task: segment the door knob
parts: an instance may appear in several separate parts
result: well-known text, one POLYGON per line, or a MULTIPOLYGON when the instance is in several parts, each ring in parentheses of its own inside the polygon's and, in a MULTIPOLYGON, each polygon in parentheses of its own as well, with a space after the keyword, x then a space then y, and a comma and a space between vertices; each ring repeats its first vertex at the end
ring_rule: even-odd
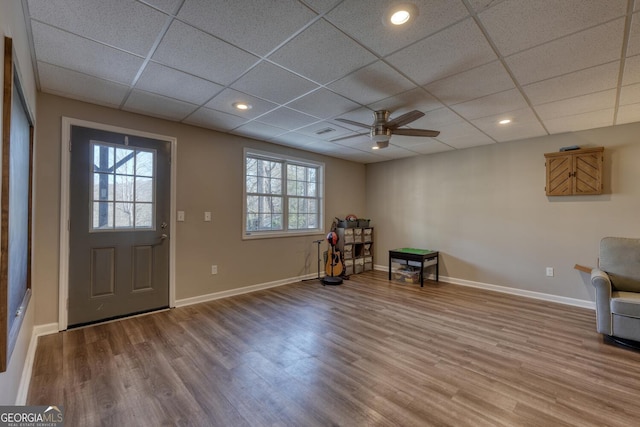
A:
POLYGON ((161 241, 167 239, 168 237, 168 235, 166 234, 162 234, 160 237, 160 239, 161 241))

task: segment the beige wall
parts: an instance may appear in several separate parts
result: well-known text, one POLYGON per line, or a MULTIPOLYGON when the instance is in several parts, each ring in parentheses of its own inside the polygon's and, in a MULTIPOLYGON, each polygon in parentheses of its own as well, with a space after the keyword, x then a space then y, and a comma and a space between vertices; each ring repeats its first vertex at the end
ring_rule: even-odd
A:
POLYGON ((316 275, 317 246, 311 243, 324 235, 252 240, 241 240, 243 176, 243 148, 251 147, 325 163, 326 196, 325 205, 325 225, 329 227, 334 216, 343 217, 350 212, 364 213, 365 166, 350 162, 244 138, 80 102, 47 94, 38 94, 38 137, 36 143, 38 176, 36 181, 37 207, 35 214, 35 226, 39 237, 35 247, 34 264, 34 286, 43 297, 37 301, 36 322, 42 324, 58 321, 58 298, 60 195, 61 117, 64 116, 169 136, 177 137, 177 210, 186 211, 186 222, 178 224, 172 235, 176 240, 176 299, 182 299, 310 274, 316 275), (213 222, 203 222, 204 211, 212 212, 213 222), (215 276, 210 273, 212 264, 217 264, 219 273, 215 276))
MULTIPOLYGON (((0 45, 0 51, 4 59, 4 35, 13 39, 14 61, 19 69, 20 77, 27 103, 31 111, 35 115, 36 95, 36 86, 32 67, 24 18, 22 12, 21 2, 5 0, 0 0, 0 28, 3 35, 3 39, 0 45)), ((0 374, 0 404, 4 405, 15 404, 19 385, 34 324, 34 302, 38 296, 34 293, 26 313, 16 345, 9 361, 7 371, 0 374)), ((0 69, 0 82, 4 82, 4 65, 0 69)), ((3 91, 0 91, 0 111, 3 107, 3 91)), ((2 124, 0 120, 0 136, 2 133, 2 124)))
POLYGON ((367 197, 367 213, 376 223, 376 264, 387 265, 387 251, 396 247, 411 246, 441 250, 441 274, 453 278, 538 292, 576 299, 592 301, 594 293, 586 274, 573 269, 575 263, 596 267, 599 241, 604 236, 640 237, 640 166, 640 123, 491 145, 421 157, 368 165, 366 175, 367 197), (545 160, 543 154, 571 144, 586 147, 604 146, 604 194, 595 196, 546 197, 545 192, 545 160), (555 277, 545 277, 545 267, 555 267, 555 277))

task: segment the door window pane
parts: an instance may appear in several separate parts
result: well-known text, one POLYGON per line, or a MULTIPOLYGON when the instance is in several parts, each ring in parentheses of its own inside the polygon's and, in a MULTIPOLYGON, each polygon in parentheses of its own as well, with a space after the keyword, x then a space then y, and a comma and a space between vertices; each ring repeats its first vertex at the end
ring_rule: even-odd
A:
POLYGON ((151 228, 153 224, 152 219, 152 203, 136 203, 135 208, 135 228, 151 228))
POLYGON ((92 141, 92 153, 93 157, 91 195, 92 199, 91 220, 91 231, 150 229, 155 228, 155 200, 154 195, 155 187, 156 151, 137 148, 126 148, 96 141, 92 141))

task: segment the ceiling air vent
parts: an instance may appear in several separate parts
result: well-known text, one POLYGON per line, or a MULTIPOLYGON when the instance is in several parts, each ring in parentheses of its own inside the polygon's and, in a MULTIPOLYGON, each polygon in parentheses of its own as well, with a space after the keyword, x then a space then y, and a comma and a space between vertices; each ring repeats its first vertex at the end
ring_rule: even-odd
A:
POLYGON ((335 129, 328 127, 327 128, 321 129, 315 132, 317 135, 321 135, 335 131, 335 129))

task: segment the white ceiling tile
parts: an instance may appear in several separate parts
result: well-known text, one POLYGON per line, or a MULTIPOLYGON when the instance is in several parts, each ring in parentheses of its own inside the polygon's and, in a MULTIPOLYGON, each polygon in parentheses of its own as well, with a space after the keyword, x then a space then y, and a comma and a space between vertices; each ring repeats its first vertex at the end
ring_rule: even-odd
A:
POLYGON ((230 114, 206 108, 199 108, 199 109, 186 118, 183 123, 185 123, 211 129, 225 131, 229 131, 238 127, 247 122, 247 120, 237 116, 230 114))
POLYGON ((260 140, 267 140, 287 132, 287 129, 282 129, 277 127, 254 121, 252 121, 237 128, 233 130, 233 133, 236 134, 249 137, 260 140))
POLYGON ((37 22, 32 22, 33 35, 35 50, 38 60, 101 78, 127 84, 132 82, 143 63, 143 59, 116 49, 71 34, 37 22))
POLYGON ((527 103, 518 89, 512 89, 497 93, 470 101, 454 105, 450 107, 462 116, 470 120, 489 116, 493 116, 498 114, 521 109, 527 107, 527 103))
POLYGON ((523 87, 525 93, 533 105, 564 99, 613 88, 617 86, 619 73, 620 61, 616 61, 610 63, 585 69, 561 76, 528 85, 523 87))
POLYGON ((279 105, 232 89, 225 89, 214 97, 214 98, 205 105, 205 107, 241 117, 247 119, 252 119, 261 115, 278 107, 279 105), (232 104, 240 102, 251 105, 251 108, 247 110, 237 110, 232 104))
POLYGON ((48 23, 57 27, 106 44, 144 56, 148 53, 167 20, 168 16, 146 5, 134 0, 119 0, 116 6, 112 1, 96 0, 30 0, 28 4, 31 17, 48 23))
POLYGON ((479 13, 488 8, 493 7, 503 2, 509 0, 468 0, 468 2, 473 9, 477 12, 479 13))
MULTIPOLYGON (((281 145, 302 149, 309 149, 304 147, 309 146, 312 142, 312 138, 293 132, 287 132, 287 133, 276 136, 267 141, 270 142, 281 145)), ((318 140, 314 140, 317 142, 323 142, 318 140)))
POLYGON ((321 88, 289 103, 287 107, 312 115, 319 118, 327 118, 337 116, 360 107, 359 105, 335 93, 323 88, 321 88))
POLYGON ((640 103, 636 104, 633 104, 621 106, 619 107, 617 116, 616 120, 616 124, 623 124, 627 123, 640 122, 640 103))
POLYGON ((468 16, 468 11, 460 0, 415 0, 411 2, 418 8, 418 16, 406 26, 395 27, 383 24, 383 18, 390 7, 396 4, 385 0, 357 0, 343 2, 329 13, 326 18, 339 28, 381 56, 385 56, 393 52, 440 30, 468 16))
POLYGON ((337 141, 332 141, 337 145, 348 147, 352 147, 350 148, 356 147, 365 151, 370 149, 374 144, 370 138, 369 134, 363 134, 365 135, 356 136, 352 138, 344 139, 337 141))
MULTIPOLYGON (((632 20, 629 37, 629 42, 627 48, 626 56, 632 56, 640 54, 640 12, 632 14, 632 20)), ((639 2, 636 0, 636 6, 639 2)))
POLYGON ((286 107, 280 107, 265 114, 256 119, 258 121, 262 123, 288 130, 294 130, 318 121, 317 118, 291 109, 286 107))
POLYGON ((258 58, 231 45, 194 28, 179 21, 174 21, 163 38, 152 58, 153 60, 222 85, 226 85, 232 82, 257 62, 258 58))
POLYGON ((195 105, 180 101, 174 99, 151 93, 138 90, 134 90, 129 96, 123 108, 124 110, 153 116, 169 120, 179 121, 185 118, 198 107, 195 105))
POLYGON ((100 79, 45 63, 38 62, 38 68, 40 83, 44 92, 46 92, 97 104, 109 106, 113 108, 118 108, 130 88, 124 85, 100 79))
POLYGON ((171 14, 175 12, 177 7, 181 4, 182 0, 137 0, 150 5, 157 8, 166 13, 171 14))
POLYGON ((423 117, 411 123, 411 127, 418 128, 424 128, 436 130, 440 130, 441 127, 465 123, 463 119, 453 111, 448 108, 441 108, 436 110, 430 111, 423 117))
POLYGON ((470 69, 490 62, 498 58, 473 20, 469 18, 436 34, 418 42, 386 58, 387 62, 401 71, 419 85, 425 85, 429 83, 470 69))
POLYGON ((301 28, 317 15, 314 12, 295 0, 281 0, 269 2, 267 6, 263 0, 238 0, 213 3, 209 0, 186 0, 178 15, 179 18, 209 33, 241 48, 260 56, 265 55, 301 28))
POLYGON ((624 26, 624 19, 619 19, 609 23, 544 44, 506 58, 506 62, 519 82, 524 85, 569 73, 590 67, 614 61, 619 59, 622 45, 622 38, 624 26))
POLYGON ((199 105, 207 101, 214 95, 222 90, 224 87, 219 85, 189 74, 184 73, 162 65, 151 62, 150 61, 136 84, 135 88, 155 93, 199 105))
POLYGON ((341 151, 346 147, 330 142, 324 141, 320 141, 312 140, 306 147, 305 149, 314 151, 314 152, 326 154, 334 156, 339 156, 341 151))
POLYGON ((423 89, 418 87, 394 96, 390 97, 369 105, 367 106, 373 110, 388 110, 392 112, 392 116, 394 117, 412 110, 418 110, 424 113, 444 107, 443 104, 438 101, 429 94, 423 89))
POLYGON ((319 20, 294 38, 270 56, 269 60, 273 61, 288 69, 319 83, 324 84, 340 78, 353 71, 376 60, 375 56, 336 29, 324 20, 319 20))
POLYGON ((495 143, 495 141, 468 123, 461 121, 450 125, 441 126, 437 129, 442 133, 436 139, 454 148, 459 149, 495 143))
POLYGON ((583 130, 609 126, 613 125, 614 109, 606 109, 608 110, 603 110, 574 115, 542 120, 550 133, 554 134, 566 132, 573 132, 583 130))
POLYGON ((367 66, 345 77, 330 84, 328 87, 359 103, 364 105, 373 103, 405 91, 415 87, 415 85, 391 67, 382 61, 378 61, 373 64, 367 66))
POLYGON ((627 1, 613 0, 586 1, 582 0, 512 0, 503 2, 479 14, 479 18, 502 55, 507 56, 512 54, 588 28, 625 15, 627 1))
POLYGON ((434 139, 431 139, 421 144, 411 146, 410 149, 413 152, 423 155, 433 154, 448 151, 454 150, 454 148, 441 142, 434 139))
POLYGON ((622 84, 627 85, 635 83, 640 83, 640 55, 636 55, 625 59, 625 66, 622 84))
POLYGON ((232 85, 232 88, 279 104, 284 104, 302 95, 318 88, 319 86, 275 65, 267 62, 262 62, 242 77, 232 85))
POLYGON ((498 142, 503 142, 547 135, 548 134, 531 109, 527 107, 519 110, 503 113, 498 115, 481 118, 471 121, 474 125, 498 142), (499 120, 508 119, 512 121, 508 124, 500 125, 499 120))
POLYGON ((568 116, 573 116, 578 114, 614 108, 616 99, 616 89, 604 91, 590 94, 544 104, 536 106, 535 110, 543 121, 550 119, 568 116))
POLYGON ((403 135, 392 135, 390 142, 395 146, 415 151, 418 147, 436 145, 443 145, 434 138, 430 137, 405 136, 403 135))
POLYGON ((425 88, 447 105, 452 105, 506 90, 516 87, 514 82, 500 61, 497 60, 492 62, 455 75, 429 84, 425 88))
MULTIPOLYGON (((369 124, 373 123, 374 119, 373 111, 365 107, 353 110, 341 115, 340 118, 346 119, 364 124, 369 124)), ((337 121, 330 120, 331 123, 335 123, 339 126, 352 130, 358 133, 369 132, 366 128, 359 127, 337 121)))
POLYGON ((620 105, 627 105, 631 104, 640 103, 640 83, 638 84, 629 85, 621 87, 620 98, 620 105))
POLYGON ((313 10, 318 14, 325 13, 329 11, 336 5, 343 0, 301 0, 306 4, 313 10))

